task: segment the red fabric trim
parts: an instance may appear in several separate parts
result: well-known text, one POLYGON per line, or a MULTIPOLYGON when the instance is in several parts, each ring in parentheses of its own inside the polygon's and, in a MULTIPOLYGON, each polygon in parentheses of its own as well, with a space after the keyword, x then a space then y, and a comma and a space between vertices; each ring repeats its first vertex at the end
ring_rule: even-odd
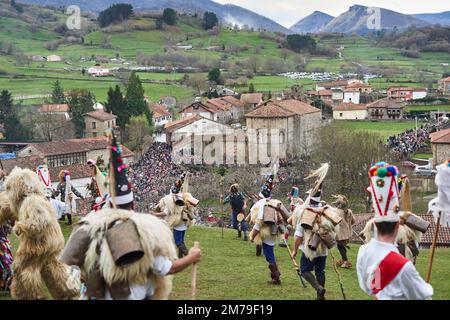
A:
POLYGON ((375 294, 379 293, 382 290, 396 277, 403 267, 409 260, 400 254, 392 250, 388 255, 385 256, 378 266, 373 277, 371 285, 372 292, 375 294))

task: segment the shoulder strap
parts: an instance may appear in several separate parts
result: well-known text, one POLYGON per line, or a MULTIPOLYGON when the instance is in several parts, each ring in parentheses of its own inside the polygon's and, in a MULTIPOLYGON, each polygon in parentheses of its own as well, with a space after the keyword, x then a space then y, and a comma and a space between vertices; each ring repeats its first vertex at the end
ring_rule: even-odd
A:
POLYGON ((385 256, 376 269, 372 281, 371 288, 373 293, 376 294, 382 290, 396 277, 403 267, 409 260, 397 252, 392 251, 387 255, 385 256))

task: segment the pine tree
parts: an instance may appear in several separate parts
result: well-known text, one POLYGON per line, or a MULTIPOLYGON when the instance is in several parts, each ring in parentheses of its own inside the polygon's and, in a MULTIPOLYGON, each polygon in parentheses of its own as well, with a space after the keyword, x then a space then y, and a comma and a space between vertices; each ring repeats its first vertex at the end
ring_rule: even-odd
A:
POLYGON ((95 97, 91 92, 84 89, 76 89, 71 91, 68 100, 69 107, 69 111, 73 123, 75 128, 75 133, 77 138, 82 138, 84 135, 85 125, 84 118, 84 114, 93 111, 93 106, 95 101, 95 97))
POLYGON ((142 84, 138 75, 134 71, 130 77, 128 85, 126 89, 126 94, 127 108, 130 116, 138 116, 143 114, 147 108, 147 104, 144 97, 144 90, 142 84))
POLYGON ((17 107, 13 103, 12 94, 7 90, 2 90, 0 96, 0 121, 3 125, 4 130, 6 139, 10 141, 20 141, 29 140, 31 136, 30 130, 22 125, 19 119, 17 111, 17 107))
POLYGON ((249 88, 249 93, 254 93, 255 92, 255 88, 253 83, 250 83, 249 88))
POLYGON ((123 129, 128 124, 130 119, 130 115, 127 109, 127 104, 120 89, 119 85, 116 85, 114 89, 111 86, 108 91, 108 98, 106 104, 105 102, 105 107, 106 111, 111 113, 117 116, 116 124, 123 129))
POLYGON ((64 95, 64 91, 59 81, 60 80, 56 80, 53 85, 53 87, 51 99, 52 103, 57 104, 61 104, 66 102, 66 99, 64 95))

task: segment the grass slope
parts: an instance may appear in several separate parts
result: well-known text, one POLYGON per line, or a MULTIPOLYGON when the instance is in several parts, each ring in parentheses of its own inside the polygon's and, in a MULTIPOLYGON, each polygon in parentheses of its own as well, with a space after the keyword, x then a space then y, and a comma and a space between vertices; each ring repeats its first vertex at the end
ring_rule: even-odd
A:
MULTIPOLYGON (((336 126, 342 128, 346 129, 353 130, 365 131, 373 133, 378 133, 384 138, 403 132, 409 129, 415 128, 416 122, 407 120, 403 121, 362 121, 340 120, 335 122, 336 126)), ((419 121, 418 125, 419 126, 423 123, 419 121)))
MULTIPOLYGON (((264 257, 256 257, 254 244, 237 239, 235 230, 225 229, 223 240, 220 228, 194 227, 187 232, 186 241, 187 246, 191 247, 194 241, 199 241, 203 256, 202 262, 198 265, 197 284, 197 299, 215 299, 226 300, 249 299, 283 299, 306 300, 315 298, 315 291, 308 285, 307 289, 302 288, 297 275, 293 267, 286 248, 276 247, 275 252, 281 274, 282 286, 273 286, 266 283, 270 280, 269 271, 264 257)), ((450 299, 450 271, 448 267, 450 263, 450 249, 436 249, 431 282, 435 291, 433 299, 450 299)), ((350 270, 339 269, 346 295, 348 300, 360 300, 371 299, 361 291, 358 285, 356 270, 354 268, 350 270)), ((174 286, 170 299, 190 299, 191 273, 190 267, 183 272, 174 276, 174 286)), ((326 284, 327 292, 327 298, 331 300, 343 300, 336 275, 333 268, 331 256, 328 257, 326 270, 327 280, 326 284)), ((417 266, 419 273, 424 277, 426 273, 429 250, 423 249, 417 260, 417 266)), ((351 261, 355 264, 359 245, 351 243, 351 248, 348 253, 351 261)), ((71 228, 62 223, 63 232, 67 240, 71 228)), ((13 247, 17 249, 17 241, 14 236, 11 236, 13 247)), ((337 260, 339 256, 337 249, 332 249, 333 255, 337 260)), ((0 299, 9 299, 8 294, 2 294, 0 299)), ((292 247, 292 237, 290 241, 292 247)))

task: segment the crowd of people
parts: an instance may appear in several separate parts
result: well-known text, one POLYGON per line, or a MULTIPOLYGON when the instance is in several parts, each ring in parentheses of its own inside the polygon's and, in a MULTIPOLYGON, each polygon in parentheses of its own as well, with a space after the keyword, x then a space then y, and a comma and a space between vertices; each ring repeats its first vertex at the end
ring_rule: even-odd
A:
POLYGON ((387 140, 387 146, 391 152, 397 154, 399 158, 403 159, 407 158, 412 154, 428 146, 430 142, 430 134, 442 128, 447 123, 435 121, 431 121, 415 129, 410 129, 406 131, 396 135, 390 136, 387 140))
POLYGON ((170 187, 178 176, 182 173, 182 169, 172 162, 171 153, 171 146, 165 143, 153 143, 140 160, 132 165, 129 172, 129 177, 134 187, 136 202, 139 206, 138 210, 146 211, 153 207, 161 197, 168 193, 170 187))

